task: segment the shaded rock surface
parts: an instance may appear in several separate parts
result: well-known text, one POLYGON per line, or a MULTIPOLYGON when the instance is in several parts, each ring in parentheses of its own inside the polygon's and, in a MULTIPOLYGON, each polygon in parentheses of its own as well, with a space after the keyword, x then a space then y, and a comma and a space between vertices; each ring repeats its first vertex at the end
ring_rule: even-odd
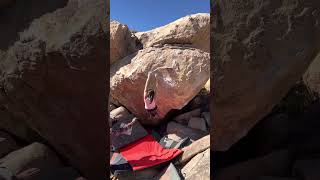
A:
POLYGON ((0 131, 0 158, 12 151, 16 150, 20 147, 16 141, 8 134, 2 131, 0 131))
POLYGON ((52 1, 32 0, 27 1, 11 0, 0 0, 0 12, 1 10, 0 19, 0 25, 1 33, 0 38, 1 36, 0 49, 2 50, 6 50, 13 45, 15 41, 19 40, 19 33, 25 29, 31 24, 34 19, 39 18, 43 15, 54 11, 60 8, 62 8, 67 4, 68 0, 58 0, 52 1))
MULTIPOLYGON (((29 143, 43 140, 36 131, 31 128, 24 120, 26 117, 24 113, 20 112, 15 109, 8 109, 5 104, 4 106, 3 103, 0 107, 0 113, 1 119, 0 124, 0 128, 8 132, 9 132, 21 140, 29 143)), ((4 101, 8 99, 1 93, 0 94, 0 102, 4 101)))
POLYGON ((194 129, 197 129, 202 131, 207 132, 208 128, 207 130, 206 120, 203 118, 193 117, 189 119, 188 126, 194 129))
POLYGON ((155 124, 167 114, 171 109, 180 109, 186 105, 202 88, 209 78, 209 54, 197 49, 189 48, 184 48, 176 46, 165 46, 167 47, 157 48, 151 47, 140 51, 121 60, 111 66, 110 79, 111 77, 110 87, 111 95, 146 124, 155 124), (154 118, 150 118, 144 108, 143 94, 144 94, 145 85, 147 89, 153 89, 156 93, 154 98, 157 104, 158 117, 154 118))
POLYGON ((112 64, 116 61, 121 59, 128 55, 134 53, 132 52, 138 51, 141 47, 140 43, 136 37, 134 35, 129 29, 127 25, 122 24, 116 21, 111 21, 110 24, 110 64, 112 64))
POLYGON ((209 180, 210 178, 210 148, 203 152, 198 154, 194 157, 182 168, 181 172, 186 180, 209 180))
POLYGON ((244 162, 239 163, 217 171, 214 175, 216 180, 242 180, 253 179, 257 178, 261 176, 276 176, 285 177, 290 174, 291 163, 291 159, 288 150, 280 150, 282 151, 277 151, 269 154, 265 156, 254 159, 251 159, 244 162))
POLYGON ((320 8, 320 2, 315 0, 311 1, 278 1, 270 0, 257 2, 253 0, 244 2, 239 0, 231 1, 227 1, 217 0, 212 3, 213 12, 217 12, 212 19, 212 37, 211 41, 213 45, 212 52, 214 55, 214 60, 212 64, 213 70, 214 97, 213 102, 215 123, 213 125, 213 143, 214 150, 220 150, 224 151, 228 149, 241 138, 281 100, 292 86, 299 80, 319 51, 320 47, 320 28, 319 24, 320 16, 319 12, 320 8))
POLYGON ((304 82, 312 92, 314 92, 317 97, 320 97, 320 52, 310 65, 308 69, 305 73, 303 77, 304 82))
POLYGON ((190 118, 195 117, 199 117, 201 112, 201 110, 202 109, 198 108, 196 109, 195 109, 191 111, 181 114, 173 118, 173 120, 179 123, 184 124, 188 124, 188 120, 189 122, 190 118))
POLYGON ((110 112, 110 119, 114 119, 118 121, 125 119, 129 116, 130 113, 123 107, 121 107, 123 106, 119 107, 115 109, 110 112))
POLYGON ((16 151, 12 152, 6 156, 1 159, 0 160, 0 166, 3 167, 7 168, 13 175, 16 175, 28 169, 34 168, 43 171, 59 167, 62 165, 60 161, 54 152, 44 145, 39 143, 34 143, 32 144, 27 146, 23 148, 16 151))
POLYGON ((143 32, 139 32, 135 34, 139 39, 145 48, 153 46, 157 46, 167 44, 183 44, 200 49, 204 51, 209 52, 210 46, 210 14, 206 13, 198 13, 181 18, 173 22, 166 25, 149 31, 143 32))
POLYGON ((10 47, 0 64, 1 75, 0 79, 1 83, 1 107, 15 116, 17 121, 24 121, 45 139, 61 154, 65 157, 70 164, 83 173, 90 179, 97 179, 105 177, 105 164, 107 160, 104 147, 107 140, 105 133, 106 126, 105 116, 107 104, 104 98, 106 91, 105 82, 106 60, 109 56, 107 52, 108 47, 107 14, 107 2, 92 0, 70 0, 65 7, 44 15, 33 21, 28 29, 21 33, 20 40, 10 47))
POLYGON ((190 128, 181 124, 174 122, 169 122, 167 125, 166 132, 169 134, 174 134, 180 138, 182 139, 188 137, 193 141, 197 140, 206 135, 206 133, 202 131, 190 128))
MULTIPOLYGON (((42 180, 40 179, 47 180, 86 180, 82 178, 78 172, 71 167, 61 167, 59 168, 54 168, 47 171, 44 171, 40 173, 37 177, 37 179, 42 180)), ((23 179, 20 174, 20 177, 17 178, 23 179)), ((24 177, 26 179, 31 177, 24 177)))
POLYGON ((190 145, 183 148, 182 147, 183 154, 178 158, 176 163, 179 164, 183 164, 187 162, 193 157, 198 154, 204 151, 209 148, 210 148, 210 135, 207 135, 196 141, 191 144, 190 145))
POLYGON ((300 179, 307 180, 313 180, 320 179, 320 171, 319 173, 320 165, 320 159, 319 157, 317 158, 307 159, 297 160, 294 164, 293 171, 294 175, 300 179))

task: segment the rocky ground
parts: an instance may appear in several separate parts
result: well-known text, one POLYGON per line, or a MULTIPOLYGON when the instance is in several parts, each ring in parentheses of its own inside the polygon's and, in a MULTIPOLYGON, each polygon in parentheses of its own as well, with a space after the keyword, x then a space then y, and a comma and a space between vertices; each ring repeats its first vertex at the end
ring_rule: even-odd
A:
MULTIPOLYGON (((109 109, 111 118, 119 117, 125 117, 131 114, 139 118, 140 123, 150 126, 156 129, 162 129, 162 136, 168 135, 169 138, 178 141, 184 138, 189 137, 193 143, 181 149, 184 153, 173 161, 175 166, 184 178, 189 180, 196 179, 210 179, 210 138, 209 131, 211 126, 209 108, 210 84, 209 31, 210 23, 210 14, 194 14, 179 19, 167 25, 145 32, 131 32, 126 25, 116 21, 112 21, 110 25, 111 54, 110 87, 110 98, 109 109), (144 89, 154 89, 156 93, 155 98, 158 107, 157 111, 160 118, 156 119, 151 118, 144 108, 144 103, 143 99, 144 89)), ((157 167, 135 172, 133 179, 157 179, 157 177, 167 165, 161 168, 157 167)))

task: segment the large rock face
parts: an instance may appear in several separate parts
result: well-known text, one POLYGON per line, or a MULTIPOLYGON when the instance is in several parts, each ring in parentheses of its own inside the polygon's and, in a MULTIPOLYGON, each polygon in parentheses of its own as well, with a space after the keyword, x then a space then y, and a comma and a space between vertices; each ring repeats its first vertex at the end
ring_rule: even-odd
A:
POLYGON ((70 0, 66 7, 45 15, 33 21, 29 28, 22 33, 19 40, 9 49, 0 63, 1 74, 0 78, 1 90, 0 95, 1 109, 9 112, 19 121, 24 121, 36 131, 75 167, 83 173, 90 179, 105 179, 106 152, 104 148, 108 142, 105 132, 108 124, 105 117, 107 104, 104 97, 107 93, 105 84, 106 60, 109 56, 107 53, 109 32, 107 32, 108 23, 106 2, 97 0, 70 0))
POLYGON ((116 61, 119 60, 132 53, 139 50, 141 45, 139 41, 129 29, 127 25, 122 24, 116 21, 112 21, 110 24, 110 56, 111 54, 110 60, 110 64, 112 64, 116 61))
POLYGON ((4 157, 0 159, 0 163, 1 167, 4 167, 8 169, 12 174, 17 175, 17 174, 29 169, 34 168, 38 169, 42 171, 43 171, 59 167, 63 166, 62 165, 59 159, 55 153, 46 146, 42 144, 38 143, 33 143, 31 144, 18 150, 12 152, 4 157))
POLYGON ((47 13, 52 12, 60 8, 62 8, 67 4, 68 0, 57 0, 53 1, 33 0, 24 1, 14 0, 0 0, 0 25, 1 33, 0 49, 7 50, 9 46, 12 46, 19 38, 19 33, 25 29, 31 24, 34 19, 38 18, 47 13))
POLYGON ((308 69, 304 75, 303 78, 304 83, 308 86, 311 91, 315 93, 319 98, 320 96, 320 52, 315 59, 310 65, 308 69))
POLYGON ((143 32, 139 32, 135 34, 139 39, 145 48, 158 45, 171 44, 184 44, 189 45, 193 47, 198 48, 204 51, 209 52, 210 46, 210 14, 206 13, 198 13, 200 14, 195 14, 184 17, 164 26, 149 31, 143 32))
POLYGON ((183 175, 185 180, 210 180, 210 149, 208 149, 203 152, 198 154, 193 158, 183 167, 181 171, 183 175))
POLYGON ((110 87, 111 95, 138 117, 140 118, 143 123, 154 124, 160 119, 164 117, 171 109, 180 109, 188 103, 201 89, 207 81, 209 77, 209 54, 200 50, 191 48, 186 48, 175 46, 164 46, 166 47, 155 48, 151 47, 142 50, 121 60, 113 65, 110 72, 111 82, 110 87), (151 119, 145 111, 143 97, 145 87, 155 90, 155 98, 158 108, 158 113, 159 117, 151 119), (149 77, 147 76, 150 71, 149 77))
POLYGON ((314 59, 320 48, 320 28, 319 24, 320 18, 320 1, 315 0, 301 1, 279 1, 273 0, 257 1, 253 0, 245 1, 238 0, 228 1, 217 0, 213 2, 212 11, 214 16, 212 20, 213 25, 212 30, 212 39, 214 60, 212 64, 213 68, 213 88, 214 95, 212 108, 214 117, 212 142, 214 150, 226 150, 241 138, 261 119, 271 110, 297 81, 306 70, 311 61, 314 59))

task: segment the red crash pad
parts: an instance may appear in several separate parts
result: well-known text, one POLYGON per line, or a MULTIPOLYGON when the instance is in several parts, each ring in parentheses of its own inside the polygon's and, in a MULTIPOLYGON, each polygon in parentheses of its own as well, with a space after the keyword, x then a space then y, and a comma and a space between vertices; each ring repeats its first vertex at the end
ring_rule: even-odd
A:
POLYGON ((132 166, 133 170, 139 170, 158 165, 160 164, 171 160, 183 152, 179 149, 165 149, 150 135, 148 135, 143 138, 120 149, 120 152, 124 158, 128 161, 128 163, 132 166))

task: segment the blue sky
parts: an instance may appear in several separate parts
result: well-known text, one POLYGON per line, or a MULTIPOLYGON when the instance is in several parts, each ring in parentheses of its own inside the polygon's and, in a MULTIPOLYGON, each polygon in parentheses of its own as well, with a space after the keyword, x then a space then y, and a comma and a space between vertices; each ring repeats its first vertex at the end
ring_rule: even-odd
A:
POLYGON ((169 23, 175 20, 190 14, 201 13, 210 13, 210 0, 110 0, 110 15, 111 20, 116 20, 124 24, 128 25, 130 29, 141 31, 146 31, 169 23))

